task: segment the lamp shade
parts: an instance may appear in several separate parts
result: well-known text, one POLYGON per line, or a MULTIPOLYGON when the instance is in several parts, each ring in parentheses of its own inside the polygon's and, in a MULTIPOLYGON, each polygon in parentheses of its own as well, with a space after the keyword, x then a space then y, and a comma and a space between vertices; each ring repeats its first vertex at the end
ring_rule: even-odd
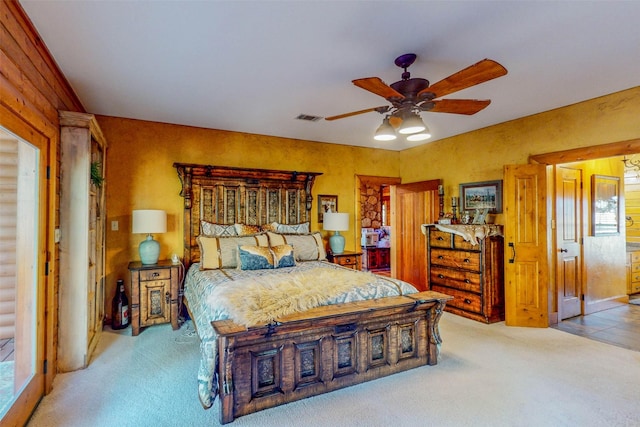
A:
POLYGON ((349 229, 349 214, 347 213, 328 212, 323 215, 323 229, 331 231, 345 231, 349 229))
POLYGON ((142 264, 156 264, 158 260, 160 251, 160 244, 151 237, 151 233, 162 233, 166 232, 166 212, 161 210, 134 210, 132 216, 133 216, 132 225, 132 233, 140 233, 148 235, 146 239, 139 244, 139 253, 142 264))
POLYGON ((162 210, 134 210, 132 216, 133 216, 132 223, 132 233, 136 234, 141 233, 141 234, 164 233, 166 232, 166 212, 162 210))
POLYGON ((414 113, 410 113, 403 116, 403 121, 398 130, 399 133, 404 134, 410 134, 417 133, 423 131, 426 127, 420 116, 414 113))
POLYGON ((382 124, 378 128, 373 138, 380 141, 386 141, 395 140, 397 137, 394 129, 390 122, 388 117, 385 117, 382 124))
POLYGON ((407 141, 421 141, 429 139, 432 136, 430 131, 428 127, 425 124, 425 129, 418 133, 412 134, 406 136, 407 141))

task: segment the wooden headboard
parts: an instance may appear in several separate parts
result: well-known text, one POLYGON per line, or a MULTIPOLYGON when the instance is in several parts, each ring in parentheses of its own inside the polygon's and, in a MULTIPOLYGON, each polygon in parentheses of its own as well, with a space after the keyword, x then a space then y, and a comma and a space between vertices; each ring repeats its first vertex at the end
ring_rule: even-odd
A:
POLYGON ((254 225, 261 225, 276 222, 283 224, 295 224, 311 220, 312 196, 312 188, 315 178, 322 173, 237 168, 192 164, 174 163, 182 186, 180 195, 184 198, 184 262, 187 267, 199 260, 200 255, 196 237, 200 234, 201 220, 221 224, 231 224, 238 223, 254 225))

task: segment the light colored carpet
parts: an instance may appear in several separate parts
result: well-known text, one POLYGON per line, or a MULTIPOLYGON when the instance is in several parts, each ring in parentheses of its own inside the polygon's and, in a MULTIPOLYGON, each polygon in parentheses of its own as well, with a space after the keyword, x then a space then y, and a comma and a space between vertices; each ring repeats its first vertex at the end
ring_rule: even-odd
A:
POLYGON ((637 305, 640 305, 640 298, 638 298, 636 299, 631 300, 630 299, 629 304, 637 305))
MULTIPOLYGON (((601 343, 553 329, 534 329, 507 327, 502 323, 487 325, 445 313, 441 321, 443 344, 440 364, 424 367, 239 418, 231 425, 240 426, 540 426, 637 426, 640 419, 640 353, 601 343)), ((52 393, 44 398, 28 426, 195 426, 218 425, 217 405, 210 411, 202 410, 197 397, 198 342, 181 331, 172 331, 169 324, 145 329, 137 338, 105 331, 98 346, 97 354, 87 370, 57 375, 52 393)))

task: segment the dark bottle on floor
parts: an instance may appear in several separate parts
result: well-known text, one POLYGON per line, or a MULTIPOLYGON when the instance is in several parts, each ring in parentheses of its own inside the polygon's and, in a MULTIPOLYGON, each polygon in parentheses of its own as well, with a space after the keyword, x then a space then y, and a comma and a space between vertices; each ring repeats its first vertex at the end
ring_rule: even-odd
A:
POLYGON ((123 280, 119 279, 117 282, 117 287, 115 295, 112 302, 112 329, 125 329, 129 324, 129 308, 128 299, 125 293, 124 284, 123 280))

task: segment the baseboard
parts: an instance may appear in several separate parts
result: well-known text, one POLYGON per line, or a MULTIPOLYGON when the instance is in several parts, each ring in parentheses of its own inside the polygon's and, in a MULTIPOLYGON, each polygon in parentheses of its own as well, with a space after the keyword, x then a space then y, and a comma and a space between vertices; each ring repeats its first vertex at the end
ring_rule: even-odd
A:
POLYGON ((628 304, 629 299, 629 295, 620 295, 592 302, 586 303, 584 309, 584 314, 590 314, 601 311, 617 307, 623 305, 628 304))

